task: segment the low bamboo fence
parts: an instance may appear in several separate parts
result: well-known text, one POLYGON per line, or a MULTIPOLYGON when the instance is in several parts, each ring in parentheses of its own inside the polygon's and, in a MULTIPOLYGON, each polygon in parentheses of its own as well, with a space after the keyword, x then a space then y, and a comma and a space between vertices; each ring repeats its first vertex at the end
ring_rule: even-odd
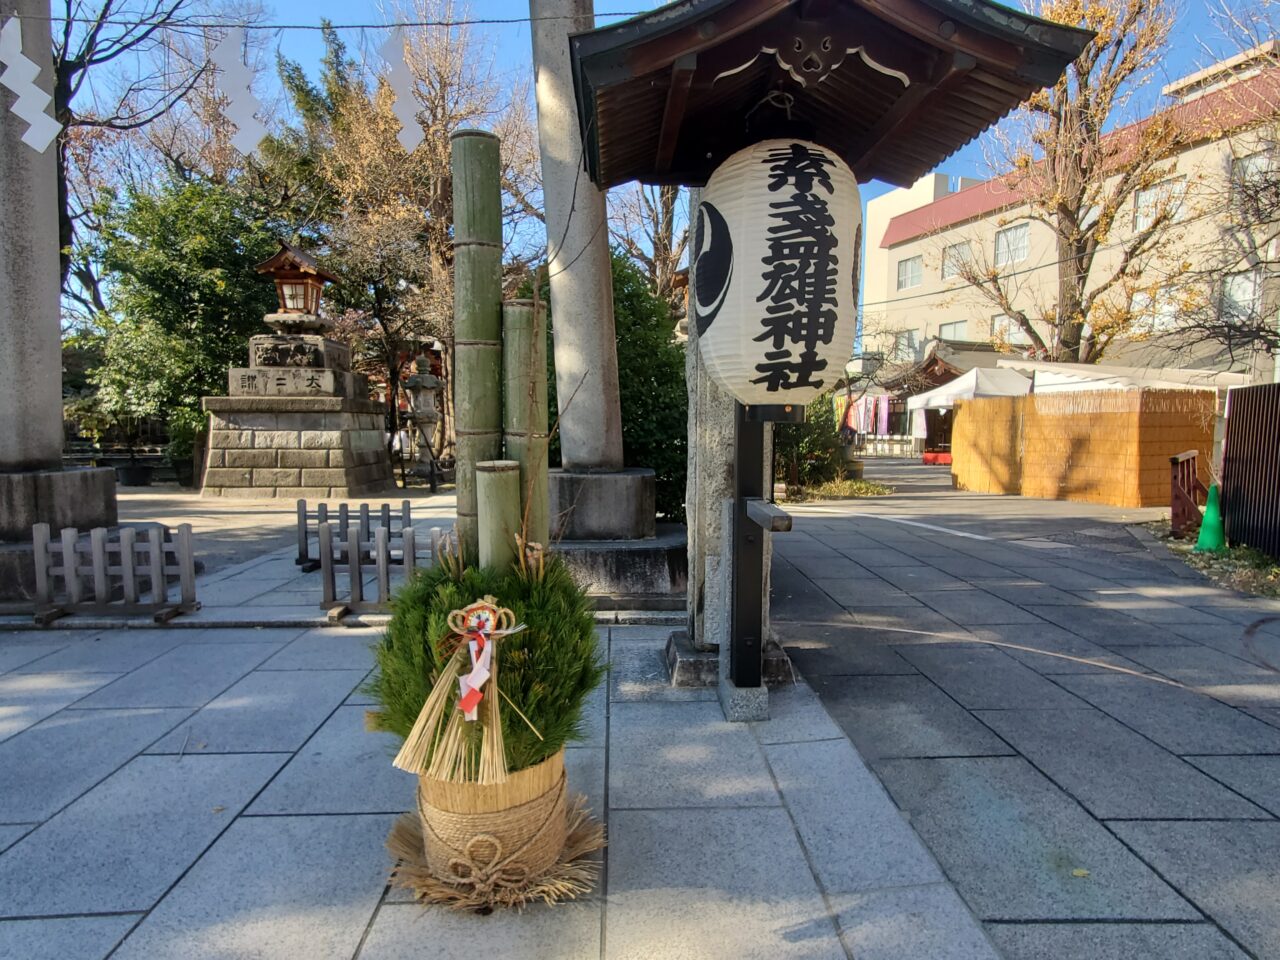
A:
POLYGON ((1211 458, 1216 405, 1213 391, 1175 390, 1094 391, 977 399, 957 404, 951 447, 953 483, 957 488, 976 492, 1092 502, 1127 507, 1168 506, 1170 496, 1169 457, 1195 449, 1201 463, 1207 464, 1211 458))

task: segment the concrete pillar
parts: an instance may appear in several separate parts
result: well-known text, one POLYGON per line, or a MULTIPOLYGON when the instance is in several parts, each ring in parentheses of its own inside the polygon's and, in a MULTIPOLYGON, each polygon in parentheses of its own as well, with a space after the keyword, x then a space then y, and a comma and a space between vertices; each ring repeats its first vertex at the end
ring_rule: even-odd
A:
MULTIPOLYGON (((0 345, 0 472, 58 468, 62 449, 62 410, 59 297, 59 254, 55 143, 38 153, 20 140, 29 124, 9 110, 17 98, 6 88, 0 86, 0 345)), ((21 18, 24 52, 41 70, 36 82, 47 93, 52 89, 49 7, 45 0, 16 0, 0 12, 0 22, 13 12, 21 18)))
POLYGON ((567 470, 622 470, 623 452, 605 194, 592 183, 585 170, 570 65, 568 34, 594 27, 592 0, 530 0, 531 27, 546 224, 549 250, 550 291, 562 466, 567 470))

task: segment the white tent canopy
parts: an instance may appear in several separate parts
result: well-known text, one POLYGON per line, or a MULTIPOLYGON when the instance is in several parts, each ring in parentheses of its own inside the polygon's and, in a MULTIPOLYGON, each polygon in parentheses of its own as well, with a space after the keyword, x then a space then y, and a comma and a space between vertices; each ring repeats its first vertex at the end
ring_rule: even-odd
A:
POLYGON ((957 401, 985 397, 1026 395, 1031 390, 1032 380, 1012 370, 996 368, 974 368, 957 378, 930 391, 908 398, 907 405, 910 411, 930 409, 951 409, 957 401))

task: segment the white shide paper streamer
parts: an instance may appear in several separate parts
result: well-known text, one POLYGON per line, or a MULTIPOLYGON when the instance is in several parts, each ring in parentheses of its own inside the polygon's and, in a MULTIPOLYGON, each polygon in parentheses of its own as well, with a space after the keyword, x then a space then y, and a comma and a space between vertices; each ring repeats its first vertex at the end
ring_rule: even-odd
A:
POLYGON ((0 62, 5 68, 0 74, 0 83, 18 97, 10 111, 27 123, 28 127, 21 139, 28 146, 40 153, 44 152, 61 131, 61 124, 47 112, 53 98, 36 85, 35 80, 39 74, 39 66, 22 52, 21 23, 15 15, 9 18, 0 29, 0 62))
POLYGON ((210 62, 223 72, 218 86, 229 100, 223 113, 224 117, 236 126, 237 131, 231 140, 233 147, 245 156, 251 155, 268 131, 255 115, 261 104, 252 91, 253 72, 244 63, 242 51, 245 43, 245 32, 243 28, 233 26, 211 52, 210 62))

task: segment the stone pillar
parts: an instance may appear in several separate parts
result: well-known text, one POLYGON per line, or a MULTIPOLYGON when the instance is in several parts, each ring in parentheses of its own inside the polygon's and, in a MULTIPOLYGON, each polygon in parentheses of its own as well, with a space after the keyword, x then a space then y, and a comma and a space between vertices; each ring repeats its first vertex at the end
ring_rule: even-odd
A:
MULTIPOLYGON (((689 322, 686 349, 686 381, 688 397, 688 465, 686 495, 689 576, 687 597, 688 631, 691 643, 698 649, 710 650, 727 643, 729 618, 728 573, 730 557, 723 555, 723 503, 734 495, 734 399, 710 378, 700 357, 696 323, 689 322)), ((695 188, 689 192, 690 222, 695 223, 700 191, 695 188)), ((694 281, 692 264, 689 282, 692 291, 694 281)))
MULTIPOLYGON (((62 450, 62 416, 59 296, 59 254, 55 144, 38 153, 20 140, 29 124, 9 110, 16 98, 8 89, 0 86, 0 344, 0 472, 59 468, 62 450)), ((49 9, 44 0, 16 0, 16 8, 7 4, 0 17, 16 12, 21 19, 24 53, 39 66, 38 86, 48 92, 52 82, 49 9)))
POLYGON ((550 291, 562 463, 565 470, 616 471, 624 467, 605 194, 593 184, 585 171, 570 64, 568 34, 594 27, 592 0, 530 0, 531 28, 549 260, 550 291))
MULTIPOLYGON (((29 124, 10 110, 17 98, 6 88, 0 86, 0 602, 26 603, 33 597, 34 573, 31 527, 45 521, 56 530, 66 527, 88 528, 113 525, 117 518, 114 473, 108 469, 61 470, 63 438, 59 287, 59 252, 55 144, 38 153, 21 140, 29 124)), ((39 67, 36 84, 48 94, 52 83, 49 7, 40 0, 16 0, 0 13, 0 20, 15 12, 21 18, 23 53, 39 67)))

